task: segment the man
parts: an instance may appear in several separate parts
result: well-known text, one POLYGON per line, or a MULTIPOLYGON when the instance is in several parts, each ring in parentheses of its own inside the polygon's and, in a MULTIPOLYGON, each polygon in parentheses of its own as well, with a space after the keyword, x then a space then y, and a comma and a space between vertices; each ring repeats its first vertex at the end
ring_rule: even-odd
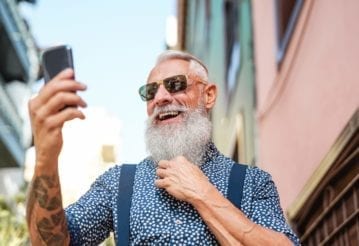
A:
POLYGON ((226 197, 230 171, 235 162, 219 153, 210 139, 211 133, 211 126, 208 115, 215 103, 217 93, 216 86, 208 82, 208 70, 199 59, 189 54, 177 51, 167 51, 160 55, 155 66, 149 74, 148 83, 140 88, 140 96, 147 104, 148 121, 146 132, 146 143, 150 156, 137 165, 129 221, 117 221, 119 180, 122 166, 116 166, 99 177, 85 195, 64 211, 61 204, 61 194, 58 173, 58 157, 62 144, 61 130, 64 123, 72 119, 85 117, 78 107, 85 107, 86 103, 74 91, 85 90, 85 86, 73 80, 71 69, 62 72, 42 89, 37 97, 31 100, 29 104, 36 149, 36 167, 28 198, 27 219, 33 244, 55 244, 92 245, 100 243, 114 230, 116 240, 118 224, 130 223, 130 245, 137 245, 264 245, 286 245, 299 244, 299 241, 285 221, 279 202, 277 191, 269 175, 257 168, 248 167, 245 175, 241 210, 233 205, 226 197))

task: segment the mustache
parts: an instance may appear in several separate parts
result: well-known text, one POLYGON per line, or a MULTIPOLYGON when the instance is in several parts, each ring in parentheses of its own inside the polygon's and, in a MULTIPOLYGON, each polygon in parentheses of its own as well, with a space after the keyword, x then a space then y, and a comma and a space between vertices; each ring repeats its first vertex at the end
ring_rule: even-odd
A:
POLYGON ((155 107, 153 112, 148 118, 148 123, 152 123, 160 113, 162 113, 170 111, 178 111, 184 113, 185 113, 189 111, 189 108, 185 107, 186 106, 176 105, 167 105, 163 106, 157 106, 155 107))

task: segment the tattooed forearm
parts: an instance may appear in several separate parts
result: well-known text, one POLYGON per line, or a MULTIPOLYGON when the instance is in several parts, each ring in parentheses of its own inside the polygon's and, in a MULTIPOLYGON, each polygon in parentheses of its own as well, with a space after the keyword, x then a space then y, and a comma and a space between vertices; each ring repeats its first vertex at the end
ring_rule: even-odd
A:
POLYGON ((46 218, 46 217, 42 219, 37 223, 37 227, 42 239, 46 242, 47 245, 64 245, 65 240, 67 235, 66 228, 67 228, 66 223, 64 216, 63 211, 61 211, 56 214, 52 215, 51 214, 51 218, 46 218), (60 230, 55 233, 54 232, 54 228, 57 228, 58 226, 60 230))
POLYGON ((40 176, 35 178, 33 185, 33 190, 35 197, 39 203, 39 205, 43 208, 51 211, 56 209, 62 206, 61 201, 61 200, 58 196, 58 194, 53 195, 55 196, 50 197, 49 193, 50 189, 55 189, 59 187, 59 183, 53 180, 56 180, 55 175, 52 177, 44 175, 40 176))
POLYGON ((42 241, 48 245, 64 245, 69 237, 67 229, 67 225, 64 212, 62 206, 60 186, 58 176, 54 175, 53 176, 43 175, 34 177, 30 190, 27 207, 27 216, 29 227, 36 227, 36 230, 42 241), (34 212, 36 205, 37 207, 35 214, 34 212))

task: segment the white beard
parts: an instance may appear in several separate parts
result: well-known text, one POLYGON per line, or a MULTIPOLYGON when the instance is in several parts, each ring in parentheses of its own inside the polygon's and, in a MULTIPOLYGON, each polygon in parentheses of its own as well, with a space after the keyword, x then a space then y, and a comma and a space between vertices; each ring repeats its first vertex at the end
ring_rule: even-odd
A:
POLYGON ((209 143, 211 135, 211 123, 207 116, 206 110, 203 106, 199 106, 196 110, 189 110, 185 107, 181 106, 170 105, 160 108, 156 108, 154 113, 147 121, 146 134, 145 132, 146 147, 156 165, 161 160, 170 160, 177 156, 182 155, 194 164, 201 166, 207 143, 209 143), (159 112, 166 111, 182 111, 183 117, 183 121, 166 125, 158 125, 153 124, 155 115, 159 112))

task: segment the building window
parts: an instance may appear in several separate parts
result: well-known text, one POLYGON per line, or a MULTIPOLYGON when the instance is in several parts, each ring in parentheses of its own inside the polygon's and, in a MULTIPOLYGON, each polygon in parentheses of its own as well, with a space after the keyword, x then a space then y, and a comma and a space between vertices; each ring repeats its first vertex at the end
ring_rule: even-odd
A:
POLYGON ((195 48, 195 54, 202 60, 207 60, 208 51, 210 42, 211 10, 211 0, 205 0, 203 1, 188 1, 189 6, 188 9, 188 18, 187 22, 189 26, 189 29, 185 31, 194 35, 189 35, 188 46, 186 43, 186 49, 190 50, 195 48))
POLYGON ((108 163, 115 163, 116 161, 115 146, 113 145, 102 145, 102 149, 101 154, 103 162, 108 163))
POLYGON ((225 39, 225 67, 226 89, 227 93, 230 97, 232 91, 234 90, 237 83, 237 79, 241 61, 240 49, 239 32, 239 5, 238 1, 234 0, 228 0, 224 1, 225 39))
POLYGON ((277 63, 280 65, 285 55, 288 44, 291 37, 303 3, 303 0, 275 0, 276 14, 277 38, 277 63))

